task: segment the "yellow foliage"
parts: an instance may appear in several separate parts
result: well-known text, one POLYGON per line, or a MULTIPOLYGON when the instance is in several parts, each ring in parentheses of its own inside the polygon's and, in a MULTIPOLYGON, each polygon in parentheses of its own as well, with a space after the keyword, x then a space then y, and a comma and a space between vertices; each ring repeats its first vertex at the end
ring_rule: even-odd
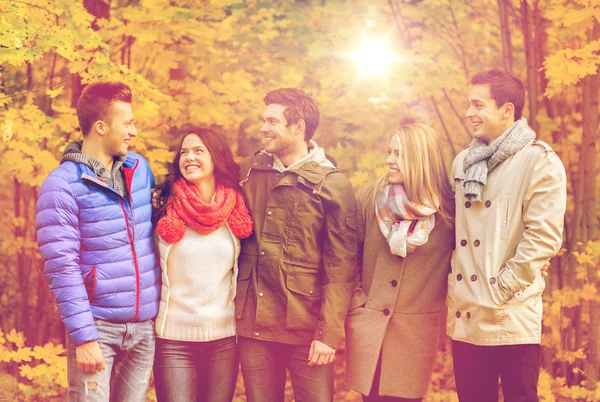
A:
POLYGON ((24 346, 25 339, 22 333, 12 329, 4 339, 0 332, 0 363, 0 371, 16 370, 21 378, 18 384, 18 394, 12 395, 15 400, 21 398, 28 400, 38 397, 42 399, 64 393, 68 387, 66 351, 63 346, 50 343, 32 348, 24 346))
POLYGON ((14 120, 10 119, 7 119, 4 124, 4 128, 2 136, 3 141, 9 141, 13 138, 12 128, 14 120))
POLYGON ((26 340, 23 333, 22 332, 18 332, 17 333, 15 329, 12 329, 6 336, 7 341, 14 343, 18 348, 23 348, 25 344, 25 340, 26 340))
POLYGON ((55 98, 59 95, 64 92, 64 86, 61 86, 53 90, 49 89, 46 92, 46 93, 51 99, 55 98))
POLYGON ((578 49, 574 49, 568 48, 558 51, 547 57, 544 64, 547 78, 549 79, 549 84, 546 91, 546 96, 551 97, 568 87, 576 84, 586 76, 596 74, 600 61, 596 53, 600 50, 600 40, 595 40, 578 49))

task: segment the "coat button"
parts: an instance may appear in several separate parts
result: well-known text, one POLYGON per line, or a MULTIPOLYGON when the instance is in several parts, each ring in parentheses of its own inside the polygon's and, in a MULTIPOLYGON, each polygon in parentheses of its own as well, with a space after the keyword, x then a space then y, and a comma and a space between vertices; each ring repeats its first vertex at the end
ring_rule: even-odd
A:
POLYGON ((259 294, 260 297, 263 297, 264 295, 263 291, 262 293, 261 291, 259 294))
POLYGON ((460 281, 462 280, 462 274, 458 273, 460 274, 457 274, 457 280, 460 281))
POLYGON ((390 314, 390 310, 387 308, 383 310, 383 314, 386 316, 388 316, 390 314))
POLYGON ((267 215, 271 216, 272 215, 272 211, 267 211, 267 215))
POLYGON ((480 245, 480 241, 479 240, 475 240, 474 242, 474 246, 477 247, 480 245))
POLYGON ((471 203, 472 202, 468 201, 466 202, 465 203, 465 208, 469 208, 471 207, 471 203))
POLYGON ((398 283, 396 280, 392 280, 391 282, 391 286, 394 287, 396 287, 398 283))
POLYGON ((311 296, 313 294, 313 290, 310 290, 309 293, 311 296))
POLYGON ((467 312, 466 317, 468 319, 472 318, 471 317, 471 313, 469 312, 467 312))
POLYGON ((491 206, 491 202, 490 200, 486 200, 485 203, 485 207, 489 208, 491 206))
POLYGON ((473 274, 470 279, 471 279, 472 282, 475 282, 477 279, 477 275, 473 274))
POLYGON ((459 318, 461 317, 461 315, 460 311, 457 311, 456 313, 456 317, 459 318))
POLYGON ((262 250, 260 253, 261 256, 264 256, 265 254, 264 250, 263 252, 262 250))
POLYGON ((467 245, 467 241, 463 239, 462 241, 461 239, 461 246, 463 246, 463 247, 467 245))
POLYGON ((259 337, 259 333, 257 332, 255 332, 254 335, 255 337, 259 337))
POLYGON ((496 279, 497 278, 493 277, 491 279, 490 277, 489 283, 493 285, 496 283, 496 279))

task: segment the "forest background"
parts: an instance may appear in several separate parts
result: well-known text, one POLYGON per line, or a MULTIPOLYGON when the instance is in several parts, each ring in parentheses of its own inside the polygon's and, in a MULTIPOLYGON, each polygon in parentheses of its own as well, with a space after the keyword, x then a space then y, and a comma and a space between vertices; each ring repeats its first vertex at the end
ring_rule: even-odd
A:
MULTIPOLYGON (((188 122, 209 126, 227 136, 239 159, 261 148, 260 123, 265 93, 280 87, 300 87, 314 94, 323 116, 315 140, 333 156, 358 190, 385 170, 386 143, 394 129, 409 122, 424 122, 434 127, 443 144, 447 164, 472 139, 464 118, 469 77, 481 70, 500 66, 520 76, 528 88, 525 116, 538 135, 558 152, 567 170, 569 195, 563 250, 553 259, 544 299, 543 360, 539 385, 542 401, 600 401, 600 244, 598 234, 598 189, 597 144, 599 120, 600 0, 589 0, 97 0, 0 0, 0 209, 0 400, 63 400, 67 388, 63 329, 45 278, 35 238, 35 203, 40 183, 56 165, 67 142, 81 137, 74 108, 84 85, 93 80, 119 80, 128 83, 134 90, 134 112, 139 135, 132 143, 132 150, 147 156, 159 181, 166 174, 175 129, 188 122), (363 61, 375 60, 375 55, 349 56, 365 43, 364 38, 383 39, 397 57, 370 67, 381 68, 380 74, 370 74, 363 61)), ((456 401, 448 342, 444 337, 427 401, 456 401)), ((361 400, 344 385, 344 354, 341 348, 336 361, 336 400, 361 400)), ((235 400, 244 400, 241 382, 235 400)), ((375 51, 378 43, 372 42, 366 46, 375 51)))

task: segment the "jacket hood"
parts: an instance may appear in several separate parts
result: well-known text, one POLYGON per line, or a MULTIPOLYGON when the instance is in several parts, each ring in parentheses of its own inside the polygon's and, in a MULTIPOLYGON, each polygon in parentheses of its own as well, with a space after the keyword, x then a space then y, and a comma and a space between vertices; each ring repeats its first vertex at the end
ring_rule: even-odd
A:
MULTIPOLYGON (((94 173, 98 174, 102 169, 104 167, 101 162, 92 157, 81 152, 83 140, 70 142, 66 147, 60 161, 61 164, 67 161, 70 161, 88 166, 94 173)), ((123 165, 127 158, 127 155, 122 157, 115 157, 114 162, 115 164, 113 169, 119 169, 123 165)))
POLYGON ((248 180, 253 170, 275 170, 279 172, 291 172, 296 174, 300 177, 299 181, 304 181, 306 185, 314 187, 313 193, 319 194, 322 186, 327 175, 338 171, 334 160, 327 157, 323 149, 319 147, 314 141, 309 141, 309 154, 286 168, 276 155, 268 153, 264 149, 254 154, 249 162, 250 166, 240 183, 242 187, 248 180))
MULTIPOLYGON (((309 140, 308 147, 309 154, 287 167, 285 167, 277 155, 272 155, 274 160, 273 169, 277 170, 281 172, 290 171, 298 172, 306 164, 310 162, 316 162, 319 166, 327 168, 335 168, 336 166, 329 160, 325 154, 324 149, 318 146, 314 140, 309 140)), ((262 150, 261 153, 269 154, 266 151, 262 150)))
POLYGON ((66 146, 60 161, 61 164, 67 161, 72 161, 76 163, 87 165, 91 169, 95 172, 95 166, 94 162, 95 160, 91 157, 82 153, 81 151, 83 143, 83 141, 73 141, 66 146))

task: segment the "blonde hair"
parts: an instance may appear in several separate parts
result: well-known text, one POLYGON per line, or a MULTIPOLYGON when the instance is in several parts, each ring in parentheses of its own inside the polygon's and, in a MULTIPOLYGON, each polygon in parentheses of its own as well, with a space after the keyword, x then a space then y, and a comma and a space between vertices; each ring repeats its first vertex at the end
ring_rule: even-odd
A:
MULTIPOLYGON (((399 139, 401 154, 398 163, 403 177, 404 185, 409 201, 428 206, 436 210, 447 224, 452 224, 454 217, 454 194, 450 184, 448 174, 445 166, 440 144, 435 132, 432 128, 425 124, 417 123, 403 126, 392 135, 399 139)), ((388 182, 388 173, 385 173, 377 182, 374 194, 388 182)))

